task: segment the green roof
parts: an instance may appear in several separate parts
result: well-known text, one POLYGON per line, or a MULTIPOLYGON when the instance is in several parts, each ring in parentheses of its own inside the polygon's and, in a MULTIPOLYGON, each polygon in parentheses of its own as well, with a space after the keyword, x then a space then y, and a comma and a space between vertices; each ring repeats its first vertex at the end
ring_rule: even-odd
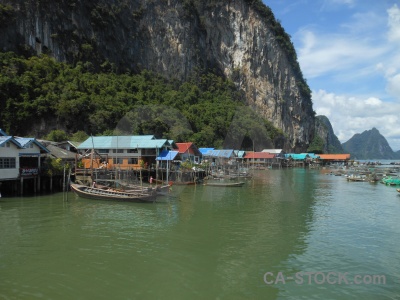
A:
POLYGON ((140 149, 149 148, 160 148, 166 145, 164 144, 170 145, 166 139, 155 139, 153 135, 144 135, 142 136, 102 136, 90 137, 78 146, 77 149, 89 149, 93 148, 96 149, 131 149, 142 148, 140 149))

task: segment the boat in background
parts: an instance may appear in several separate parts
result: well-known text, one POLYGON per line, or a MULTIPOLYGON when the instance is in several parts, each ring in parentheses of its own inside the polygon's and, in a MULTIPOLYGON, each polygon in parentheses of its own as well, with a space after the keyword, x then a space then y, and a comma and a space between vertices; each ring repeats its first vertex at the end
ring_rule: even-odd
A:
POLYGON ((204 183, 205 186, 209 186, 226 187, 239 187, 243 186, 245 182, 228 182, 230 183, 224 182, 208 182, 204 183))
POLYGON ((400 178, 396 177, 388 176, 383 178, 382 178, 381 182, 387 185, 400 185, 400 178))
POLYGON ((106 186, 96 186, 95 184, 91 187, 84 185, 72 183, 70 185, 72 191, 77 195, 82 198, 98 200, 112 200, 116 201, 137 202, 155 202, 157 195, 156 190, 150 188, 146 189, 142 189, 126 190, 123 191, 110 188, 106 186))
POLYGON ((349 181, 358 182, 362 182, 366 181, 366 177, 367 176, 363 175, 352 174, 348 176, 345 178, 349 181))

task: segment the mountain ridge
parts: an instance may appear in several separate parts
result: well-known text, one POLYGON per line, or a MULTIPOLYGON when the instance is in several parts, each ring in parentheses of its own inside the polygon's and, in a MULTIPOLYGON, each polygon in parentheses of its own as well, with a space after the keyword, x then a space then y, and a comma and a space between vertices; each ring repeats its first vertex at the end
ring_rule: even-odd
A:
POLYGON ((394 152, 388 143, 385 137, 375 127, 370 130, 365 130, 364 132, 356 134, 346 142, 342 144, 344 150, 351 154, 352 159, 360 159, 364 160, 371 159, 400 159, 400 151, 394 152))

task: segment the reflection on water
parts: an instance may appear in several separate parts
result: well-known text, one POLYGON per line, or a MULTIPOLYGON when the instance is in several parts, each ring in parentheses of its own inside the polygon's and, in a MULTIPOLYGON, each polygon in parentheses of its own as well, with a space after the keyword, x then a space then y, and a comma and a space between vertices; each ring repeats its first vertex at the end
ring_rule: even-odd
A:
POLYGON ((378 184, 350 183, 340 177, 323 175, 317 170, 291 169, 259 171, 240 188, 202 186, 174 186, 171 196, 160 203, 119 203, 81 199, 70 194, 68 202, 63 201, 62 195, 27 198, 2 198, 0 202, 0 275, 0 297, 12 299, 44 298, 49 299, 108 299, 113 298, 136 299, 331 299, 361 298, 366 299, 393 299, 400 291, 398 283, 400 231, 397 214, 400 207, 400 200, 394 189, 378 184), (348 272, 354 274, 387 274, 387 285, 360 285, 298 284, 292 280, 284 283, 266 284, 263 277, 266 272, 291 276, 298 272, 348 272))

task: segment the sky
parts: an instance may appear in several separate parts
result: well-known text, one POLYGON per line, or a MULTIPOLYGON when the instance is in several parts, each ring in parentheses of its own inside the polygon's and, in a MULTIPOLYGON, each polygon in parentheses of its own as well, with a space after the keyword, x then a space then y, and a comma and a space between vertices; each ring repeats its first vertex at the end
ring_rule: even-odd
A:
POLYGON ((400 0, 262 0, 265 4, 271 8, 274 14, 291 38, 295 48, 303 75, 312 91, 313 107, 317 114, 327 116, 331 122, 334 132, 342 143, 347 141, 355 134, 370 130, 374 127, 384 136, 394 151, 400 150, 400 0))

